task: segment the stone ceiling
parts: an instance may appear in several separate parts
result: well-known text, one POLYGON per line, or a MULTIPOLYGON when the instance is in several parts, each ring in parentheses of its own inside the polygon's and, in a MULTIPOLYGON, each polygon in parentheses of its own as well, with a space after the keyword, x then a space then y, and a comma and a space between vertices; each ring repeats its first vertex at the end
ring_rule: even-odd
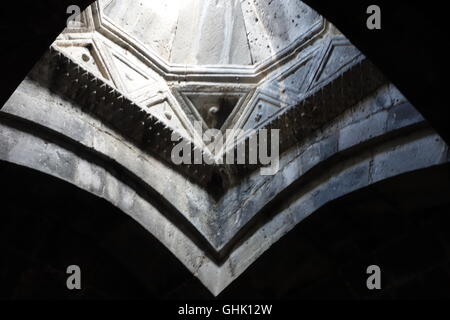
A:
POLYGON ((319 15, 300 1, 263 1, 219 0, 215 1, 205 0, 169 0, 147 1, 134 0, 130 1, 113 0, 105 2, 104 15, 124 31, 148 49, 152 51, 168 64, 195 65, 255 65, 267 60, 293 45, 316 23, 321 19, 319 15))
MULTIPOLYGON (((143 1, 103 0, 95 3, 82 14, 80 22, 69 25, 34 69, 5 110, 11 110, 67 137, 70 142, 83 145, 80 149, 109 161, 99 171, 109 177, 99 179, 90 170, 89 158, 58 162, 57 169, 75 163, 66 172, 81 170, 80 174, 63 178, 107 199, 134 217, 173 252, 215 295, 219 293, 275 242, 315 209, 331 199, 368 183, 336 185, 334 175, 317 181, 319 188, 338 191, 327 193, 330 197, 314 197, 320 192, 307 185, 304 193, 299 195, 294 187, 303 181, 303 176, 322 174, 320 166, 339 153, 347 152, 353 145, 340 140, 354 119, 351 114, 337 121, 338 117, 374 92, 387 81, 374 67, 336 28, 298 0, 163 0, 143 1), (280 131, 280 171, 272 176, 259 175, 258 166, 219 163, 225 156, 225 148, 214 154, 198 141, 199 132, 193 124, 199 120, 204 128, 231 129, 276 129, 280 131), (170 139, 175 132, 192 148, 214 158, 213 164, 174 164, 170 156, 176 142, 170 139), (272 214, 267 211, 281 198, 285 206, 272 214), (39 97, 51 105, 44 116, 36 110, 42 107, 39 97), (120 176, 109 175, 110 165, 120 176), (90 182, 101 188, 86 187, 90 182), (28 96, 38 91, 38 98, 28 96)), ((364 104, 359 118, 375 117, 364 104)), ((395 91, 388 88, 380 95, 390 102, 395 91)), ((358 173, 368 162, 341 170, 358 173)), ((372 139, 362 134, 361 141, 372 139)), ((33 161, 31 165, 36 166, 42 162, 33 161)), ((246 136, 242 144, 252 137, 246 136)))
MULTIPOLYGON (((301 100, 305 95, 301 90, 312 75, 313 69, 319 67, 322 58, 327 59, 327 52, 320 53, 323 57, 312 57, 320 52, 313 45, 323 36, 327 26, 323 18, 301 1, 293 0, 278 1, 258 0, 247 1, 229 0, 179 0, 145 1, 103 0, 96 3, 82 15, 81 24, 68 27, 55 43, 57 47, 105 79, 135 102, 144 106, 153 115, 188 139, 196 140, 199 147, 206 150, 201 138, 195 139, 199 133, 193 123, 202 122, 201 129, 252 129, 260 127, 271 117, 301 100)), ((343 44, 350 50, 343 61, 343 66, 360 54, 348 42, 343 44)))

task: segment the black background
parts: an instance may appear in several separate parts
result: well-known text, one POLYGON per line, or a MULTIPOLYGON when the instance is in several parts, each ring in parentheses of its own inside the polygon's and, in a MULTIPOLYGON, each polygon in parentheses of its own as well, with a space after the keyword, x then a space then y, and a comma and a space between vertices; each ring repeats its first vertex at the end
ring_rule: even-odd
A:
MULTIPOLYGON (((448 34, 448 12, 445 1, 430 0, 426 1, 386 0, 387 1, 353 0, 340 1, 332 0, 305 0, 305 2, 337 26, 352 42, 358 48, 384 73, 431 123, 448 143, 450 136, 447 107, 448 34), (366 26, 367 7, 372 4, 378 4, 382 10, 382 30, 368 30, 366 26)), ((67 7, 72 4, 77 4, 83 9, 93 1, 83 0, 49 0, 43 1, 23 0, 21 1, 2 1, 0 21, 1 47, 1 80, 0 105, 2 106, 32 67, 63 29, 68 17, 66 13, 67 7)))
MULTIPOLYGON (((426 1, 407 1, 403 0, 371 1, 303 0, 309 5, 338 27, 344 35, 376 65, 400 90, 425 117, 448 143, 450 139, 450 127, 448 123, 447 81, 448 59, 448 12, 445 1, 430 0, 426 1), (379 5, 382 10, 382 30, 370 30, 366 29, 367 7, 373 4, 379 5)), ((63 29, 68 17, 66 10, 69 5, 77 4, 83 9, 93 1, 82 0, 49 0, 43 1, 23 0, 21 1, 2 1, 0 8, 0 34, 1 40, 0 61, 1 65, 0 88, 0 106, 3 105, 36 62, 63 29)), ((147 309, 147 318, 159 318, 156 313, 161 312, 173 314, 175 305, 159 304, 152 306, 157 309, 147 309), (168 306, 168 312, 163 311, 168 306)), ((298 304, 293 303, 285 305, 286 309, 295 312, 298 304)), ((312 305, 316 312, 321 310, 312 305)), ((410 304, 404 308, 410 310, 410 304)), ((365 312, 360 316, 366 316, 365 312)))

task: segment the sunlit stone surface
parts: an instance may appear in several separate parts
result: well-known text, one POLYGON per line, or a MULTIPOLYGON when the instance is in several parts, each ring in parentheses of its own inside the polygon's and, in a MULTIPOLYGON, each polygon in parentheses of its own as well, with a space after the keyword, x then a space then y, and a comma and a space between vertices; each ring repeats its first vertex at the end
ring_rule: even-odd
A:
POLYGON ((256 64, 284 50, 293 44, 315 24, 320 20, 320 16, 300 1, 295 0, 275 1, 266 0, 262 1, 220 0, 174 0, 148 1, 132 0, 127 2, 119 0, 107 1, 104 11, 106 16, 122 29, 159 55, 163 59, 169 63, 178 64, 205 65, 213 64, 220 65, 249 65, 256 64))
POLYGON ((60 178, 110 202, 135 219, 175 255, 216 296, 241 274, 272 245, 308 216, 329 202, 377 182, 397 175, 447 162, 449 149, 412 106, 338 30, 302 2, 295 0, 106 0, 95 3, 81 15, 81 27, 66 29, 0 111, 0 159, 26 166, 60 178), (240 129, 280 129, 280 157, 279 170, 275 175, 261 176, 258 165, 223 164, 217 160, 226 157, 225 148, 214 154, 201 140, 195 122, 200 122, 202 129, 214 128, 234 132, 240 129), (171 153, 176 143, 172 138, 173 134, 183 138, 190 148, 213 158, 212 164, 173 164, 171 153))

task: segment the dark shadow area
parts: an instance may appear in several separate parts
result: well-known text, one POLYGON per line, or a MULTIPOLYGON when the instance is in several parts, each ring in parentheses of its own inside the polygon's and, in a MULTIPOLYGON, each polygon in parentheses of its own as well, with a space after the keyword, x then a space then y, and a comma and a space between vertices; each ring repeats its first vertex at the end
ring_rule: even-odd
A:
POLYGON ((70 15, 67 12, 67 8, 71 5, 79 5, 82 11, 94 1, 90 0, 47 0, 43 1, 27 0, 20 1, 5 1, 0 4, 0 37, 2 50, 0 51, 2 75, 0 78, 0 109, 10 96, 47 50, 50 45, 63 30, 70 15))
POLYGON ((33 170, 0 161, 0 218, 0 249, 2 253, 0 257, 0 299, 114 299, 131 298, 164 299, 179 291, 188 299, 192 295, 199 297, 210 297, 209 292, 201 284, 162 244, 131 218, 105 200, 99 198, 66 182, 33 170), (71 291, 66 288, 67 268, 70 264, 80 266, 82 273, 82 291, 71 291))
POLYGON ((318 211, 314 213, 278 242, 261 257, 235 282, 220 295, 221 299, 237 298, 272 299, 391 299, 426 298, 450 298, 450 165, 445 165, 411 173, 382 182, 330 203, 318 211), (366 270, 369 265, 378 265, 381 269, 382 291, 371 291, 367 289, 366 283, 368 276, 366 270))
POLYGON ((371 61, 376 65, 389 80, 395 85, 435 128, 448 144, 450 140, 450 128, 447 123, 448 116, 447 99, 445 88, 448 81, 448 60, 443 39, 448 37, 447 12, 442 1, 394 0, 349 0, 345 1, 323 0, 302 0, 308 5, 313 8, 331 22, 371 61), (378 5, 381 10, 381 30, 370 30, 365 26, 369 16, 366 12, 369 5, 378 5))
MULTIPOLYGON (((450 128, 447 124, 448 116, 446 86, 448 79, 448 63, 446 45, 448 34, 446 2, 436 0, 424 2, 409 0, 348 0, 344 1, 326 0, 303 0, 306 3, 338 27, 343 34, 375 64, 402 92, 427 119, 446 141, 450 142, 450 128), (374 31, 366 28, 367 16, 366 12, 368 5, 378 4, 382 10, 382 29, 374 31)), ((49 0, 45 1, 23 0, 2 2, 0 13, 0 35, 2 43, 1 58, 3 74, 1 80, 0 108, 63 29, 68 17, 66 10, 69 5, 78 4, 83 10, 92 0, 49 0)))
MULTIPOLYGON (((434 298, 450 298, 450 165, 445 165, 411 173, 382 182, 333 202, 313 214, 277 243, 221 294, 218 299, 271 299, 434 298), (382 268, 382 291, 369 291, 366 286, 367 266, 376 264, 382 268)), ((16 165, 0 162, 1 190, 0 251, 0 299, 181 299, 213 299, 212 295, 202 285, 169 251, 135 221, 107 202, 56 178, 16 165), (70 292, 66 287, 66 267, 73 264, 81 266, 83 290, 70 292)))

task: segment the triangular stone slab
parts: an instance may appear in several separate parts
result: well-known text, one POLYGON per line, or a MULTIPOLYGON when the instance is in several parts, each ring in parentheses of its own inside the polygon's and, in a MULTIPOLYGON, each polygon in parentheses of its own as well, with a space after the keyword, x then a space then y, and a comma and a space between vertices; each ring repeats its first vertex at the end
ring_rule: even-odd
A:
POLYGON ((114 57, 114 63, 121 78, 124 88, 128 93, 132 94, 138 90, 146 86, 149 86, 153 79, 146 75, 142 72, 128 63, 122 60, 117 57, 114 57))
POLYGON ((230 91, 223 92, 221 91, 198 91, 190 90, 187 92, 176 90, 176 95, 189 118, 193 123, 199 121, 203 123, 203 128, 210 129, 224 130, 229 127, 235 114, 240 110, 243 103, 245 103, 247 97, 250 90, 230 91))
POLYGON ((89 40, 82 40, 80 41, 60 41, 56 43, 57 47, 63 52, 69 56, 73 58, 78 62, 96 75, 104 78, 111 81, 110 75, 105 65, 102 57, 94 42, 89 40))
POLYGON ((208 128, 213 129, 221 129, 225 122, 233 111, 239 102, 241 97, 233 95, 209 95, 193 94, 187 96, 189 100, 196 109, 204 121, 208 128))
POLYGON ((149 112, 167 125, 173 129, 177 130, 182 136, 188 137, 189 135, 185 127, 172 107, 168 101, 165 99, 157 103, 146 106, 149 108, 149 112))
POLYGON ((346 66, 356 58, 360 56, 360 52, 346 39, 341 37, 337 37, 330 41, 328 45, 325 49, 322 60, 315 74, 314 79, 309 89, 312 89, 329 80, 343 68, 346 66))
POLYGON ((278 101, 264 94, 260 93, 254 103, 253 109, 245 124, 242 129, 247 130, 256 129, 259 127, 270 117, 281 110, 281 107, 278 101))
POLYGON ((359 54, 359 51, 353 46, 349 44, 340 44, 334 45, 329 53, 327 58, 327 62, 317 80, 319 82, 326 79, 337 72, 338 70, 349 62, 359 54))

